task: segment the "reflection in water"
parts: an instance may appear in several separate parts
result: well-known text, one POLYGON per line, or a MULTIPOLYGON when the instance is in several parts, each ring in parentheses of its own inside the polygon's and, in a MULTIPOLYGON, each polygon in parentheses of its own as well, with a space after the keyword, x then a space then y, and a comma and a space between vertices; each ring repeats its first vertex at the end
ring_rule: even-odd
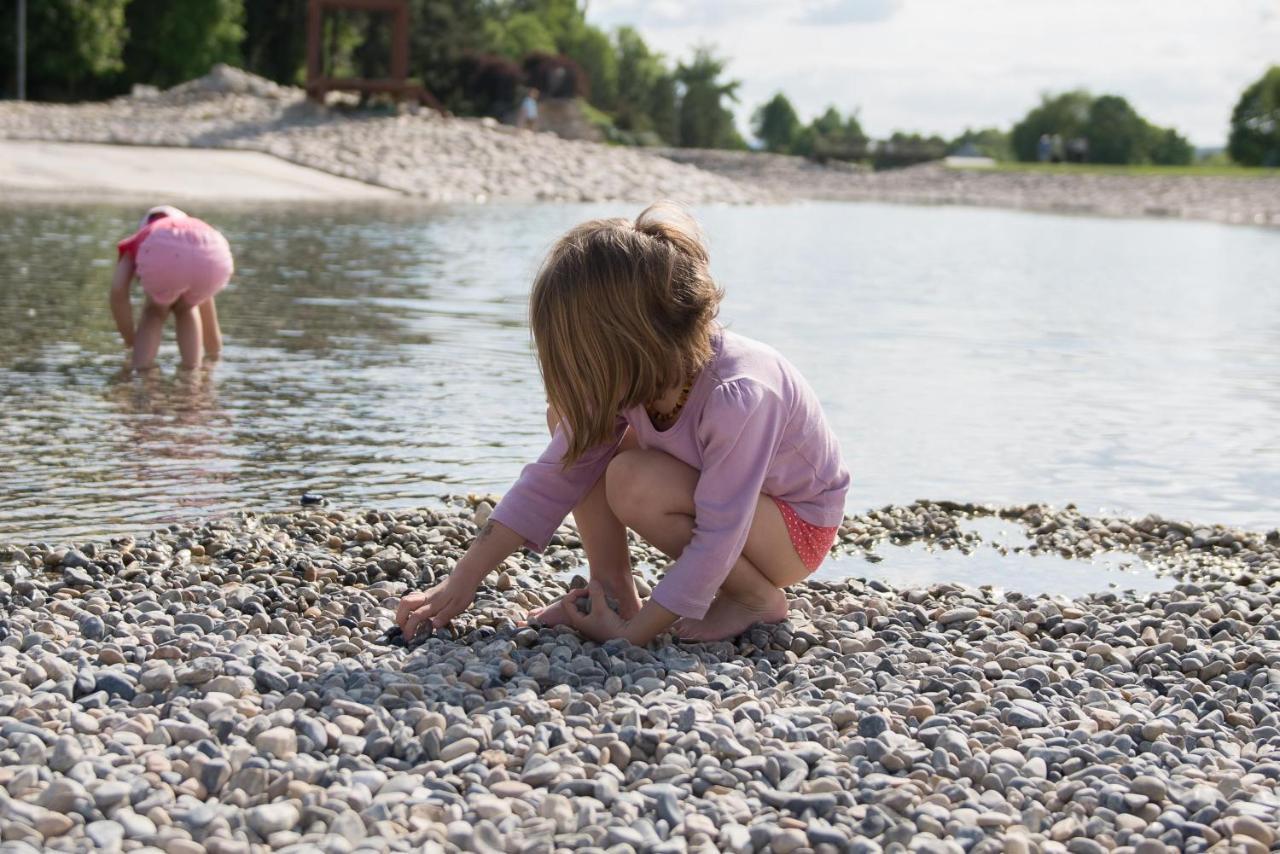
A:
MULTIPOLYGON (((810 378, 826 407, 854 471, 853 510, 923 497, 1010 503, 1042 501, 1270 528, 1280 522, 1280 292, 1264 286, 1280 263, 1280 233, 1195 223, 1067 218, 974 209, 818 204, 700 210, 712 242, 713 265, 728 294, 721 316, 738 330, 778 346, 810 378)), ((445 493, 502 489, 544 442, 543 399, 525 325, 525 300, 536 263, 562 230, 588 216, 636 213, 627 206, 516 206, 454 209, 359 205, 334 211, 263 207, 192 211, 217 225, 233 244, 240 269, 218 303, 227 341, 224 360, 207 373, 118 378, 125 358, 106 307, 114 241, 136 224, 138 210, 104 206, 0 208, 0 540, 58 540, 131 532, 193 516, 295 506, 301 491, 324 492, 339 506, 424 504, 445 493)), ((177 363, 170 328, 160 364, 177 363)))
POLYGON ((166 375, 158 368, 139 374, 123 367, 106 386, 105 395, 114 412, 113 422, 120 425, 109 446, 109 457, 119 462, 118 482, 121 495, 127 499, 136 493, 143 502, 158 487, 169 499, 153 509, 155 522, 171 522, 215 511, 229 489, 234 489, 238 465, 225 440, 233 433, 233 421, 229 413, 219 407, 215 376, 217 363, 209 363, 203 369, 166 375))

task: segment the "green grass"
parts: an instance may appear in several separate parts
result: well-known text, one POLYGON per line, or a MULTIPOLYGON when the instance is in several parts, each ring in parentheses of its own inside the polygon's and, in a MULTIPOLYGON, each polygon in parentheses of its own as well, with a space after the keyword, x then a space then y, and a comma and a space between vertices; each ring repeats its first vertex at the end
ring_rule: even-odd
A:
POLYGON ((1178 166, 1146 165, 1074 164, 1061 163, 1053 164, 1014 162, 999 162, 988 171, 1058 174, 1092 174, 1138 176, 1184 176, 1280 179, 1280 168, 1247 167, 1217 164, 1178 166))

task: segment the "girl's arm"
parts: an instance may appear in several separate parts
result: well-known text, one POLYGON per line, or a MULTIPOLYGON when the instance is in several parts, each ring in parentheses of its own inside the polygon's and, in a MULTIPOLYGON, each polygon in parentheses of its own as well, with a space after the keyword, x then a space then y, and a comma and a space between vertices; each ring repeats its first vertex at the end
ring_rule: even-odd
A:
POLYGON ((124 254, 119 260, 115 269, 110 294, 110 305, 113 317, 127 349, 134 346, 134 322, 130 297, 130 287, 135 271, 135 263, 131 255, 124 254))
POLYGON ((621 441, 626 428, 625 421, 619 419, 615 440, 598 445, 567 469, 562 463, 568 445, 567 435, 562 427, 557 427, 550 444, 537 461, 525 467, 521 476, 499 503, 471 546, 446 581, 426 591, 405 596, 397 611, 397 621, 406 640, 410 639, 429 621, 434 628, 442 627, 469 606, 480 583, 495 567, 523 545, 540 552, 548 545, 557 527, 601 476, 621 441))
POLYGON ((409 594, 403 597, 397 610, 396 622, 401 628, 403 637, 409 641, 428 622, 432 628, 441 628, 470 605, 479 586, 485 577, 523 544, 524 538, 503 524, 490 520, 482 528, 475 540, 444 581, 425 591, 409 594))

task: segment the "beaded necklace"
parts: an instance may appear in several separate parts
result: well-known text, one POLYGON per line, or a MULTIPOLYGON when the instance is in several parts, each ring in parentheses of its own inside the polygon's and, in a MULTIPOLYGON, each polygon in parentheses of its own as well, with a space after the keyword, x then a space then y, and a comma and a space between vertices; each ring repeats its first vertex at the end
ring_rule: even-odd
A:
POLYGON ((670 426, 675 422, 687 401, 692 385, 692 380, 686 380, 677 402, 670 412, 663 413, 650 404, 645 405, 646 412, 655 426, 659 424, 670 426))

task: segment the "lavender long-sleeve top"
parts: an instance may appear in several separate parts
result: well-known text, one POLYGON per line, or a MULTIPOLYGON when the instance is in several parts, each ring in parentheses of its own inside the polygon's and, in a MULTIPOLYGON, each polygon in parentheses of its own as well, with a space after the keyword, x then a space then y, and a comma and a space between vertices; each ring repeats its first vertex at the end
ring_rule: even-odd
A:
POLYGON ((566 469, 562 461, 568 445, 564 429, 558 429, 540 458, 527 466, 490 517, 521 535, 529 548, 540 552, 546 547, 558 526, 603 474, 630 426, 641 448, 663 451, 701 472, 694 492, 695 526, 692 540, 652 592, 653 600, 678 615, 701 619, 744 547, 761 493, 786 501, 802 519, 820 527, 840 525, 850 479, 836 439, 827 424, 816 395, 798 371, 771 347, 719 328, 713 337, 713 358, 699 374, 674 425, 657 431, 641 405, 620 413, 615 439, 594 447, 566 469))

